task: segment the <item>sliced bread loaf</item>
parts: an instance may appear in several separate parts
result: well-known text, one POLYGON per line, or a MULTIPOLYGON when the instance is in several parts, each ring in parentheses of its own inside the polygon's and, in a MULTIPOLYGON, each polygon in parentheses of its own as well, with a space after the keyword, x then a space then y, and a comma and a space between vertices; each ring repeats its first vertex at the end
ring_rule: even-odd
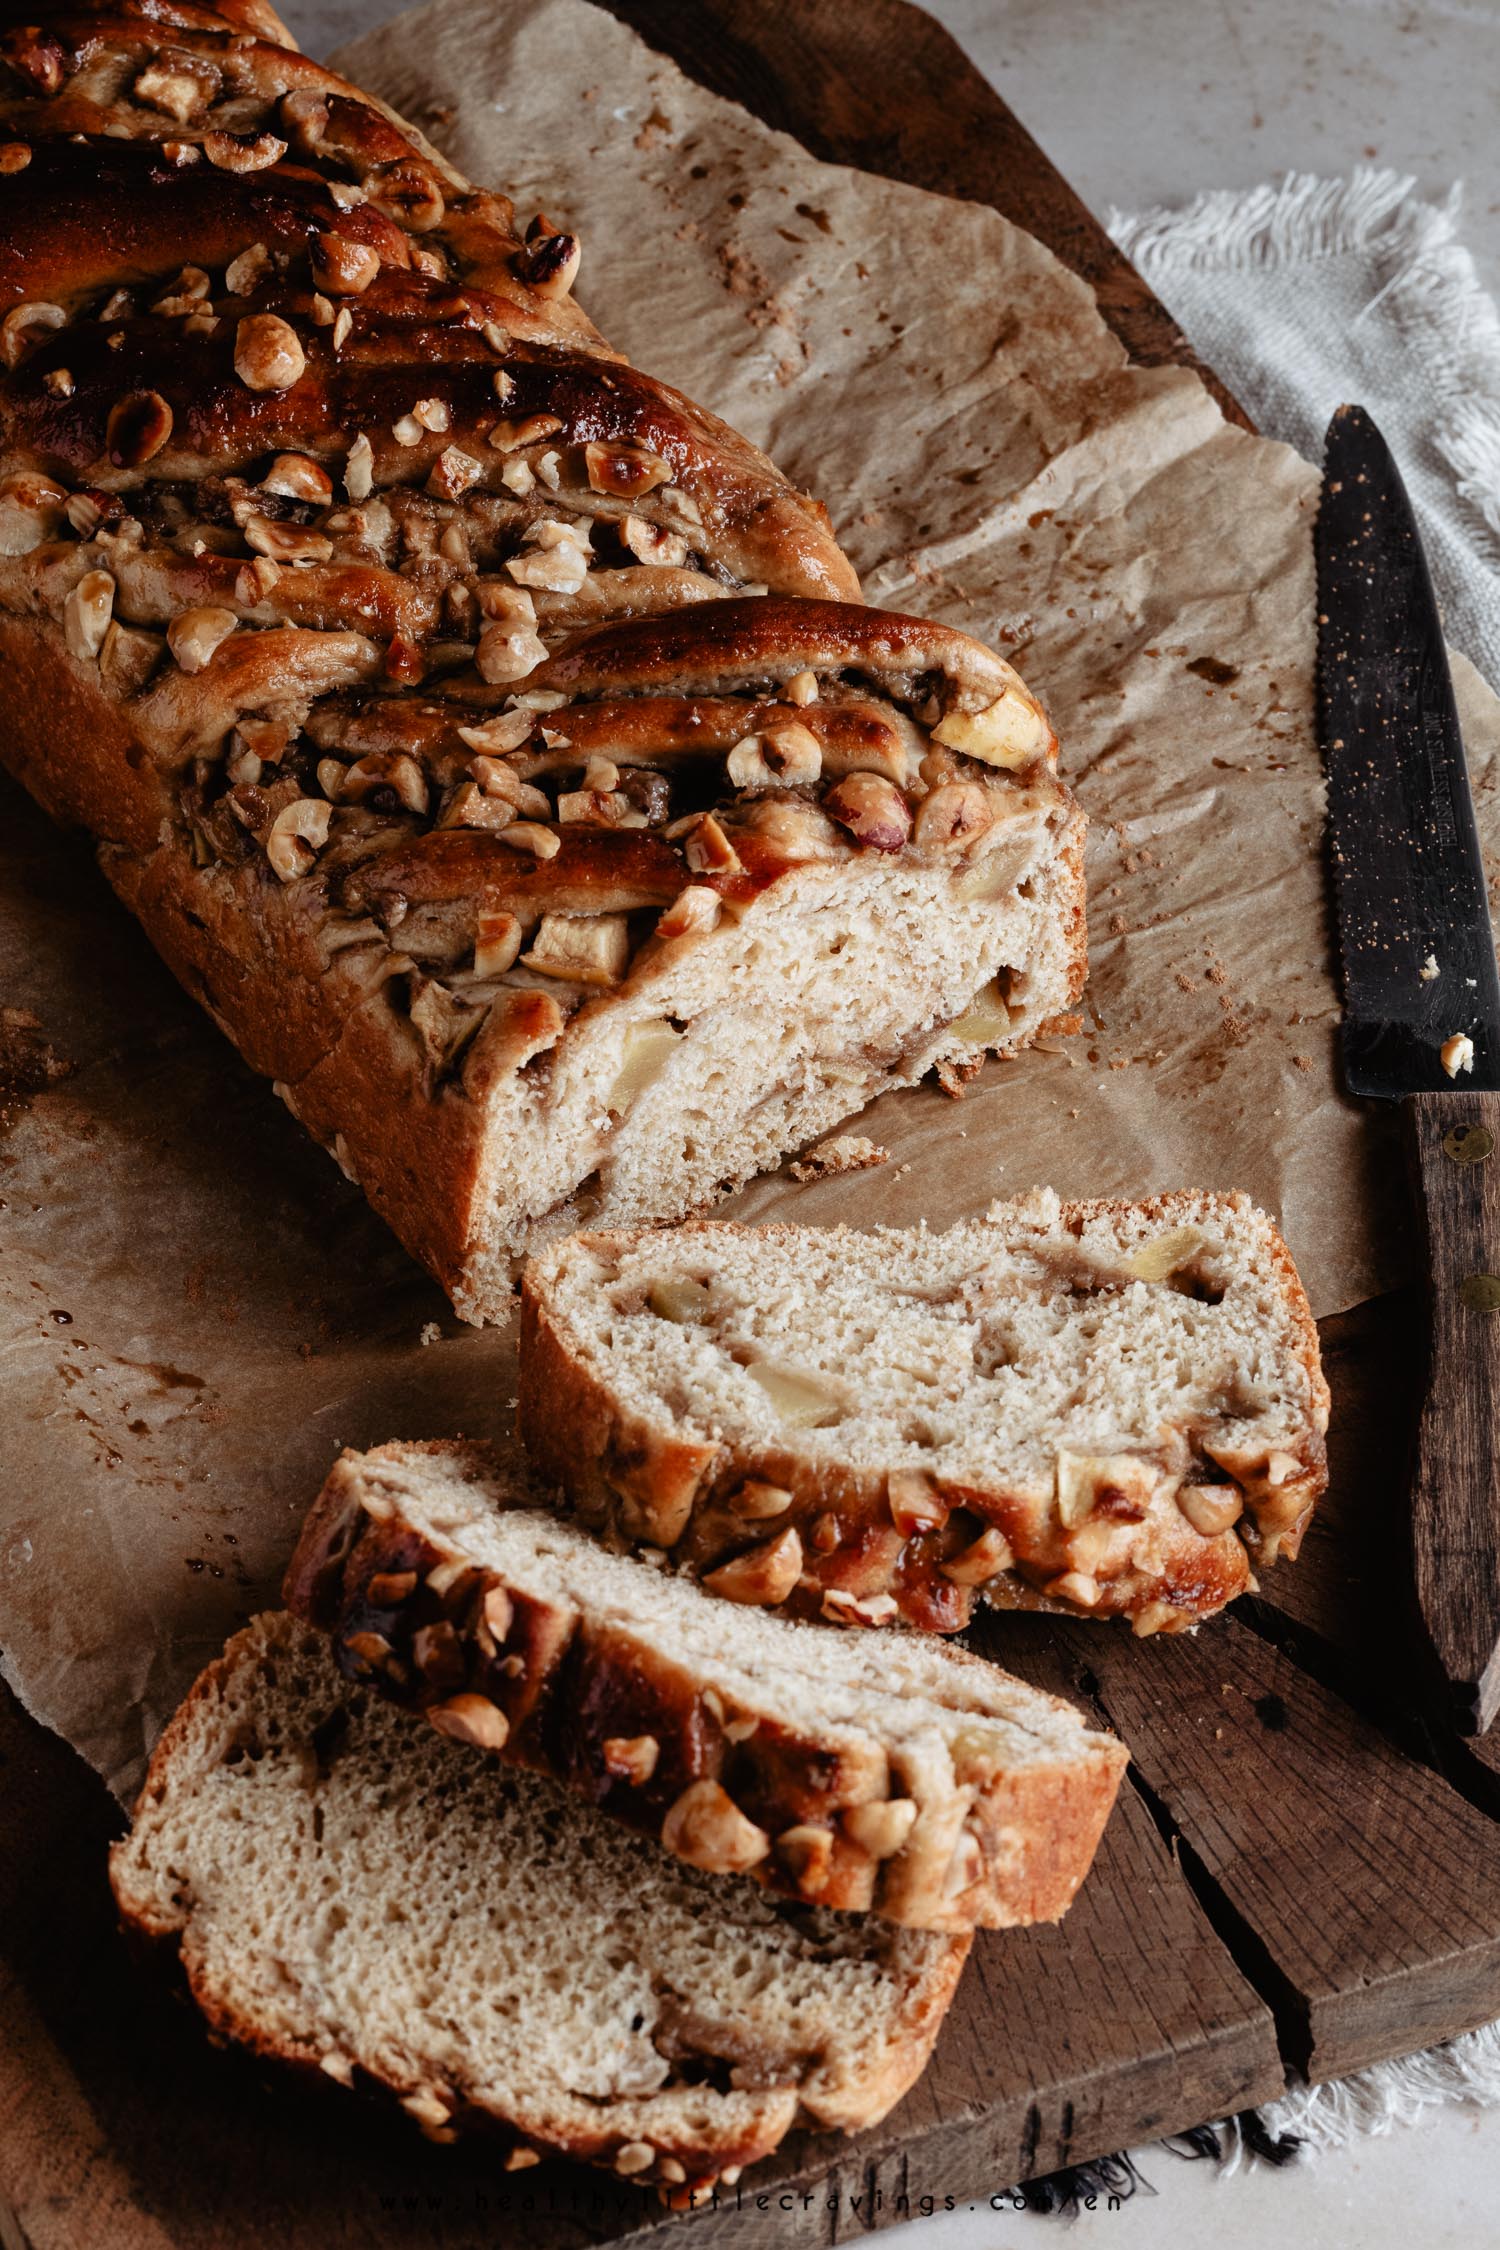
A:
POLYGON ((942 1233, 713 1225, 582 1235, 544 1250, 526 1269, 521 1336, 520 1432, 541 1474, 562 1484, 589 1525, 665 1551, 718 1592, 773 1601, 844 1624, 912 1623, 943 1632, 963 1625, 978 1591, 1004 1606, 1053 1606, 1098 1617, 1127 1614, 1139 1633, 1187 1628, 1254 1583, 1251 1566, 1293 1553, 1324 1482, 1327 1399, 1313 1321, 1288 1251, 1273 1223, 1243 1195, 1172 1193, 1145 1203, 1064 1203, 1044 1189, 942 1233))
POLYGON ((1126 1750, 1070 1707, 961 1649, 911 1634, 892 1646, 776 1616, 756 1604, 788 1590, 774 1536, 757 1554, 738 1610, 715 1601, 694 1582, 608 1550, 548 1507, 517 1454, 434 1442, 343 1455, 308 1520, 285 1584, 290 1607, 334 1636, 343 1668, 425 1713, 441 1732, 550 1774, 689 1863, 712 1872, 748 1873, 771 1888, 836 1909, 870 1909, 911 1926, 952 1930, 1053 1920, 1066 1909, 1089 1866, 1124 1769, 1126 1750))
POLYGON ((560 2152, 679 2194, 768 2152, 797 2121, 854 2130, 881 2118, 924 2068, 970 1942, 776 1902, 755 1884, 689 1870, 544 1779, 474 1755, 340 1676, 326 1641, 283 1614, 249 1625, 202 1675, 158 1744, 130 1833, 112 1851, 111 1881, 126 1926, 177 1949, 192 1992, 216 2033, 344 2083, 388 2090, 433 2138, 491 2126, 510 2142, 509 2168, 560 2152))

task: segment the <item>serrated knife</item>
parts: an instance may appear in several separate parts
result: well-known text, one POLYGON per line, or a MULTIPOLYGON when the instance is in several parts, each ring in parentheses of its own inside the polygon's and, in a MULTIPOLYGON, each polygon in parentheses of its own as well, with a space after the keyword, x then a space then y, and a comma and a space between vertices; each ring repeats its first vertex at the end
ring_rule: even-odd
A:
POLYGON ((1316 544, 1318 603, 1318 719, 1327 782, 1329 857, 1343 978, 1342 1060, 1350 1094, 1400 1102, 1425 1239, 1430 1298, 1430 1352, 1410 1491, 1415 1594, 1428 1638, 1452 1692, 1452 1717, 1465 1732, 1486 1730, 1500 1705, 1500 990, 1481 853, 1441 624, 1412 507, 1388 446, 1361 407, 1341 406, 1328 428, 1316 544))

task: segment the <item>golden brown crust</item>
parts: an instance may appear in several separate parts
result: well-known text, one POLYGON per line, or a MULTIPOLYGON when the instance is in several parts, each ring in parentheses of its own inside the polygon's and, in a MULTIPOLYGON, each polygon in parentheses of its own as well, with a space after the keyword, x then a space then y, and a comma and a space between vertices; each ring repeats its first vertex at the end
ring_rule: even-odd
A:
POLYGON ((859 1754, 738 1705, 640 1629, 535 1597, 424 1534, 380 1481, 381 1464, 438 1458, 461 1477, 504 1482, 501 1461, 484 1446, 439 1441, 342 1455, 306 1522, 282 1589, 289 1609, 333 1637, 343 1669, 395 1701, 443 1720, 455 1697, 476 1697, 503 1717, 503 1744, 492 1744, 505 1759, 552 1775, 626 1825, 660 1838, 687 1790, 715 1785, 772 1845, 748 1871, 768 1887, 837 1910, 872 1910, 913 1926, 951 1931, 1053 1920, 1065 1910, 1088 1868, 1115 1797, 1126 1753, 1100 1736, 1074 1761, 927 1778, 917 1825, 887 1854, 867 1848, 843 1817, 852 1808, 909 1802, 872 1735, 859 1754))
MULTIPOLYGON (((562 1488, 583 1519, 613 1539, 668 1549, 675 1564, 705 1578, 746 1545, 747 1529, 729 1502, 746 1479, 762 1480, 793 1495, 783 1518, 802 1538, 803 1571, 783 1606, 789 1615, 826 1616, 849 1625, 901 1622, 935 1633, 961 1630, 981 1597, 993 1606, 1132 1620, 1137 1632, 1186 1630, 1253 1586, 1252 1566, 1294 1556, 1326 1479, 1328 1398, 1310 1306, 1283 1238, 1268 1220, 1266 1243, 1311 1399, 1307 1425, 1288 1451, 1239 1455, 1214 1446, 1210 1461, 1238 1496, 1231 1528, 1200 1530, 1174 1507, 1159 1528, 1155 1569, 1099 1575, 1088 1603, 1071 1598, 1066 1581, 1079 1559, 1052 1506, 1036 1496, 939 1480, 940 1522, 898 1527, 885 1469, 815 1462, 793 1439, 780 1446, 726 1440, 699 1449, 690 1493, 676 1477, 666 1498, 654 1505, 652 1466, 670 1443, 681 1454, 693 1444, 654 1411, 635 1409, 619 1399, 553 1299, 546 1257, 528 1262, 521 1288, 519 1431, 540 1476, 562 1488), (999 1536, 998 1558, 986 1565, 983 1539, 999 1536), (833 1528, 825 1546, 814 1535, 819 1526, 833 1528)), ((1168 1194, 1142 1200, 1095 1199, 1061 1207, 1063 1223, 1076 1231, 1094 1220, 1136 1210, 1150 1218, 1179 1213, 1192 1198, 1168 1194)), ((696 1219, 673 1231, 679 1239, 743 1236, 795 1244, 804 1230, 775 1221, 752 1230, 696 1219)), ((642 1236, 580 1234, 577 1249, 606 1258, 642 1236)))

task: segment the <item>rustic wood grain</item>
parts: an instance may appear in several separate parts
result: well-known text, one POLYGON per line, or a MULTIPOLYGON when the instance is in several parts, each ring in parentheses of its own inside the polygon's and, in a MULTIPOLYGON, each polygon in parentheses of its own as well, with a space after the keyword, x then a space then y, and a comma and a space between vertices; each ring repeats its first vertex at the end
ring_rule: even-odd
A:
POLYGON ((1427 1639, 1449 1692, 1451 1718, 1465 1733, 1484 1733, 1500 1708, 1500 1258, 1500 1093, 1454 1091, 1412 1095, 1400 1104, 1425 1240, 1429 1326, 1426 1384, 1411 1479, 1411 1530, 1415 1588, 1427 1639))
POLYGON ((1249 417, 1215 373, 1198 359, 1170 315, 1026 130, 943 27, 907 0, 602 0, 603 5, 710 90, 741 102, 762 120, 795 136, 817 156, 965 200, 989 204, 1033 234, 1094 289, 1104 319, 1138 364, 1189 366, 1199 374, 1230 419, 1250 429, 1249 417))
POLYGON ((1220 1930, 1275 2008, 1283 2053, 1315 2080, 1342 2075, 1500 2015, 1500 1854, 1493 1822, 1242 1623, 1225 1616, 1196 1636, 1133 1644, 1123 1635, 1079 1625, 1062 1629, 1067 1642, 1196 1868, 1220 1930))

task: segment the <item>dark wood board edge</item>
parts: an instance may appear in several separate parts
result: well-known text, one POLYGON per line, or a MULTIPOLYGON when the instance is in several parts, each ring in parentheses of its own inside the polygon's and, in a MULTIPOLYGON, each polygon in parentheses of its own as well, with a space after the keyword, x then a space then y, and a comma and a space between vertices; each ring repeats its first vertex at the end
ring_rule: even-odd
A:
POLYGON ((1142 366, 1183 366, 1197 371, 1229 420, 1250 430, 1250 418, 1213 370, 1198 359, 1177 323, 1052 162, 944 27, 910 0, 601 0, 601 4, 708 90, 735 100, 767 124, 793 135, 816 156, 967 201, 986 203, 1035 236, 1095 291, 1102 316, 1132 359, 1142 366))
POLYGON ((1235 1959, 1274 2007, 1283 2055, 1314 2083, 1346 2075, 1500 2016, 1500 1858, 1491 1821, 1426 1765, 1410 1757, 1278 1648, 1227 1616, 1189 1640, 1137 1643, 1117 1632, 1083 1624, 1060 1628, 1081 1682, 1131 1747, 1133 1762, 1193 1885, 1235 1959))

